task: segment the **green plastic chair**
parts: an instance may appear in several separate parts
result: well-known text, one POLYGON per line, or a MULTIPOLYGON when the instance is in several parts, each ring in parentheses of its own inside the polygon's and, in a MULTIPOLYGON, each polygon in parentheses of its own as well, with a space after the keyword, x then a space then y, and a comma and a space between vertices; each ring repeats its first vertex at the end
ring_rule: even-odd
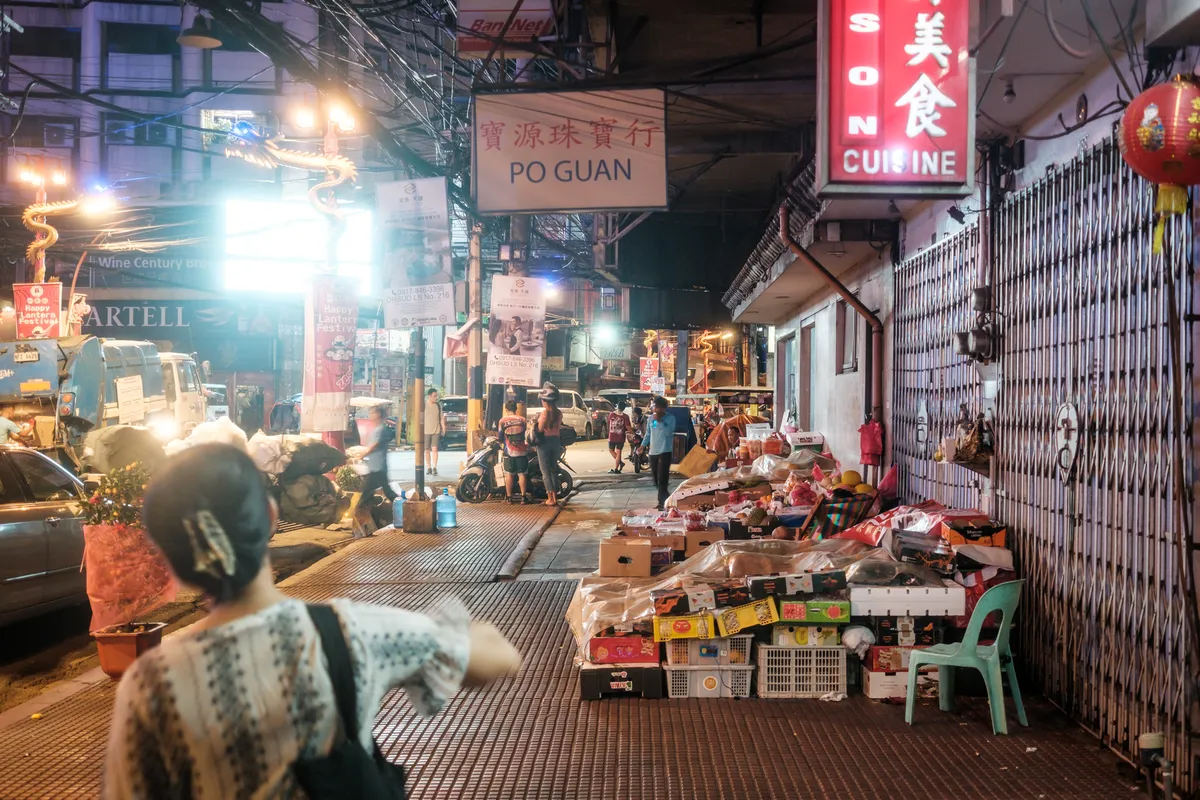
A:
POLYGON ((1020 725, 1029 727, 1022 702, 1009 641, 1012 619, 1025 580, 1016 580, 993 587, 983 594, 973 612, 961 643, 937 645, 912 651, 909 668, 905 721, 912 725, 919 666, 927 664, 937 665, 939 669, 939 706, 942 711, 954 711, 954 668, 959 667, 978 669, 987 686, 994 735, 1007 735, 1007 726, 1001 668, 1007 672, 1012 696, 1020 725), (998 610, 1003 616, 995 643, 982 646, 978 644, 981 629, 987 617, 998 610))

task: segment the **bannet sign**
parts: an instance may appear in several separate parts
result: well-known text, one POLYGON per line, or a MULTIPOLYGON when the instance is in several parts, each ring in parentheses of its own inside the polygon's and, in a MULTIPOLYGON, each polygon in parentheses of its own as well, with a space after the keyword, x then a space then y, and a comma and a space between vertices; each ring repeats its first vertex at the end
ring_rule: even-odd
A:
POLYGON ((968 0, 823 0, 820 19, 822 49, 819 105, 818 192, 829 195, 885 195, 962 196, 971 192, 974 172, 974 61, 969 54, 973 4, 968 0))

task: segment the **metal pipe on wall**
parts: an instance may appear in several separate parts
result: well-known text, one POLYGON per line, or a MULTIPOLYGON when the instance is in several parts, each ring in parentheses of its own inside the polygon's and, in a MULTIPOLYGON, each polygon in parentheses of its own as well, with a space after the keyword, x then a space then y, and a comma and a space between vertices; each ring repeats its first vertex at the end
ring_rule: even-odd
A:
POLYGON ((866 374, 865 394, 870 397, 872 418, 883 426, 883 343, 884 335, 883 324, 876 314, 868 309, 856 296, 791 236, 789 226, 789 210, 785 202, 779 212, 781 241, 803 262, 819 274, 842 299, 861 316, 871 329, 871 368, 866 374))

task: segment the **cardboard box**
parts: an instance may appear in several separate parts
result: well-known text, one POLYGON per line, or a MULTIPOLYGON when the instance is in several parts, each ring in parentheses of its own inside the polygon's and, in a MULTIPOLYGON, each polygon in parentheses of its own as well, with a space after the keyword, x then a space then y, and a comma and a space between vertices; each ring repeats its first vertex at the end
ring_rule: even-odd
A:
POLYGON ((717 626, 721 636, 733 636, 748 628, 760 625, 769 625, 779 621, 779 617, 774 598, 768 598, 732 608, 719 609, 716 615, 717 626))
POLYGON ((939 643, 942 638, 942 619, 933 617, 903 617, 879 617, 874 619, 874 632, 876 636, 876 646, 925 647, 939 643))
MULTIPOLYGON (((891 699, 906 699, 907 695, 908 671, 885 672, 862 669, 863 692, 868 698, 880 700, 891 699)), ((932 673, 919 673, 917 683, 917 693, 919 698, 937 698, 939 686, 937 672, 932 673)))
POLYGON ((664 642, 676 639, 708 639, 717 638, 718 634, 713 615, 707 612, 699 613, 685 616, 655 616, 654 621, 654 639, 658 642, 664 642))
POLYGON ((711 544, 716 541, 720 541, 725 539, 725 532, 719 528, 710 527, 702 531, 689 531, 685 533, 686 539, 685 557, 689 558, 698 553, 711 544))
POLYGON ((1006 526, 994 520, 989 520, 985 523, 960 520, 949 520, 943 523, 941 530, 942 535, 951 546, 974 545, 995 547, 1006 548, 1007 535, 1006 526))
POLYGON ((652 546, 651 551, 651 570, 656 572, 668 568, 672 565, 674 550, 670 547, 666 547, 652 546))
POLYGON ((649 636, 623 636, 621 637, 594 637, 587 642, 587 661, 594 664, 637 663, 660 664, 660 645, 649 636))
POLYGON ((850 605, 848 601, 832 600, 815 600, 802 598, 787 598, 779 600, 779 613, 780 621, 787 622, 812 623, 828 623, 839 624, 849 622, 850 612, 850 605))
POLYGON ((712 584, 716 608, 736 607, 750 603, 752 599, 744 580, 735 579, 712 584))
POLYGON ((655 547, 667 547, 681 552, 686 549, 686 537, 682 534, 660 532, 651 527, 640 527, 618 526, 617 536, 633 537, 646 539, 655 547))
POLYGON ((828 570, 826 571, 746 578, 752 599, 759 599, 771 596, 779 597, 823 593, 845 589, 847 585, 845 570, 828 570))
POLYGON ((922 586, 912 587, 856 586, 850 587, 851 608, 853 616, 857 617, 906 615, 911 616, 959 616, 965 614, 966 594, 964 587, 947 581, 943 587, 922 586))
POLYGON ((580 681, 581 699, 588 700, 598 699, 607 695, 634 695, 652 699, 663 698, 663 672, 660 665, 633 664, 609 665, 584 664, 580 669, 580 681))
MULTIPOLYGON (((869 648, 868 655, 864 662, 865 668, 879 672, 896 672, 908 670, 912 653, 925 649, 924 647, 898 646, 873 646, 869 648)), ((920 672, 937 672, 937 665, 924 665, 920 668, 920 672)))
POLYGON ((837 647, 840 643, 840 633, 837 625, 826 625, 776 624, 772 630, 772 644, 777 646, 796 647, 837 647))
POLYGON ((651 558, 652 545, 647 539, 619 536, 601 540, 599 552, 599 575, 605 577, 650 577, 652 573, 651 558))
POLYGON ((593 638, 640 636, 653 637, 654 629, 653 619, 640 619, 627 622, 620 622, 602 627, 593 638))
POLYGON ((727 537, 730 540, 738 540, 763 539, 770 538, 773 531, 781 525, 778 518, 769 517, 760 525, 749 525, 737 519, 730 519, 727 537))
POLYGON ((661 590, 651 590, 650 595, 657 616, 681 615, 706 610, 711 610, 717 607, 713 590, 707 585, 688 587, 687 589, 677 588, 661 590))

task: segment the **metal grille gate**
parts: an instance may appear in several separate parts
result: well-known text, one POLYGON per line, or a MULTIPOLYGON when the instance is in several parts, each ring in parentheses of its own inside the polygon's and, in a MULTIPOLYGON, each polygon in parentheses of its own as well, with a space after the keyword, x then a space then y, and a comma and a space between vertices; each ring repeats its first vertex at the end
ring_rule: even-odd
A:
MULTIPOLYGON (((1164 731, 1181 789, 1196 786, 1187 717, 1195 693, 1187 673, 1187 601, 1181 590, 1174 539, 1178 531, 1172 447, 1181 447, 1189 483, 1192 463, 1193 259, 1192 219, 1168 222, 1162 255, 1153 255, 1154 188, 1131 174, 1110 139, 1007 198, 997 216, 993 272, 995 306, 1000 312, 1002 381, 996 409, 996 515, 1011 526, 1014 550, 1027 583, 1020 629, 1020 655, 1035 686, 1119 751, 1132 756, 1140 732, 1164 731), (1059 405, 1074 403, 1081 428, 1074 472, 1066 483, 1060 478, 1055 437, 1059 405), (1180 319, 1177 341, 1171 337, 1164 269, 1173 276, 1180 319), (1173 429, 1172 409, 1183 386, 1181 430, 1173 429), (1183 376, 1171 374, 1170 347, 1178 345, 1183 376)), ((939 437, 951 434, 958 399, 976 397, 973 370, 950 350, 950 331, 966 329, 974 271, 962 272, 971 255, 949 256, 946 251, 977 250, 978 234, 967 232, 903 263, 896 271, 894 452, 907 499, 932 497, 961 506, 973 499, 974 474, 925 462, 939 437), (928 444, 919 441, 921 399, 929 408, 928 444)))
POLYGON ((962 402, 973 408, 977 406, 978 392, 974 369, 966 360, 954 354, 953 332, 970 328, 970 290, 977 282, 979 250, 979 226, 973 225, 903 262, 896 270, 896 299, 893 332, 893 459, 900 464, 901 497, 932 498, 950 507, 977 508, 979 499, 976 476, 960 466, 936 464, 932 459, 938 441, 954 427, 962 402))

